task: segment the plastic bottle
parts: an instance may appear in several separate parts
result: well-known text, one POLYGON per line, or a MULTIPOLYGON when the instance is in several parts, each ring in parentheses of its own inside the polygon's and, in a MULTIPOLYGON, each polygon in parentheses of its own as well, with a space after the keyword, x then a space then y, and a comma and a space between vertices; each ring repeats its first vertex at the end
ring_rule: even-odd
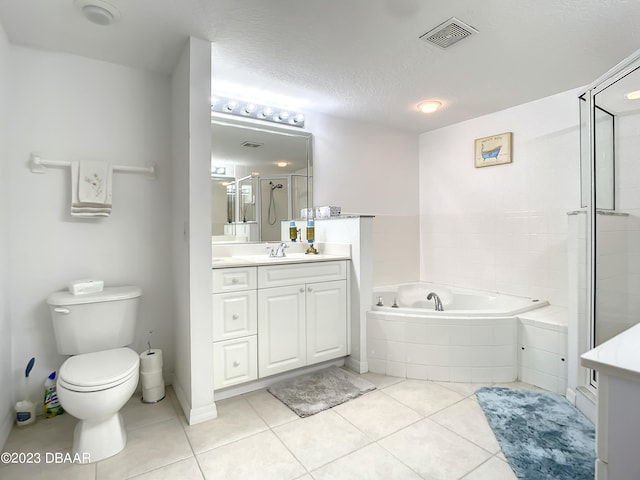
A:
POLYGON ((44 394, 44 414, 47 419, 63 413, 63 410, 58 399, 57 395, 55 377, 56 379, 56 373, 54 370, 45 381, 44 385, 45 389, 44 394))
POLYGON ((306 234, 307 240, 309 244, 313 244, 315 239, 315 226, 313 218, 309 219, 308 218, 307 225, 306 234))
POLYGON ((289 231, 289 235, 290 239, 292 242, 296 242, 297 238, 297 231, 296 224, 294 220, 290 221, 289 231))
POLYGON ((35 408, 35 404, 26 398, 25 400, 20 401, 15 404, 16 416, 16 425, 19 427, 23 427, 32 424, 36 421, 35 408))
POLYGON ((25 399, 16 403, 15 405, 16 415, 16 425, 19 427, 23 427, 32 424, 36 421, 35 408, 35 404, 29 400, 29 386, 28 379, 35 362, 35 358, 31 358, 27 365, 25 372, 25 399))

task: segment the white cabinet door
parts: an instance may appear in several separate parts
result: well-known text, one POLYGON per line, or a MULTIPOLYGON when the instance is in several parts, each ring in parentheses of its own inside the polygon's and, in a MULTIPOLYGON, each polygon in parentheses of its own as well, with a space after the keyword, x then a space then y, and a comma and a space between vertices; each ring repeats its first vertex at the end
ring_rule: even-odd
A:
POLYGON ((253 289, 257 288, 257 267, 237 267, 233 268, 212 269, 212 285, 213 293, 221 293, 253 289))
POLYGON ((258 290, 258 360, 259 376, 264 377, 296 368, 306 365, 305 285, 293 285, 284 287, 270 288, 258 290))
POLYGON ((217 294, 213 294, 213 337, 214 341, 224 340, 257 334, 257 295, 256 290, 248 290, 246 291, 217 294))
POLYGON ((306 309, 307 331, 307 364, 312 364, 346 355, 347 325, 346 292, 346 281, 338 281, 306 284, 306 309))
POLYGON ((214 389, 222 388, 252 380, 257 379, 257 346, 256 335, 236 339, 222 341, 213 343, 214 367, 214 389))

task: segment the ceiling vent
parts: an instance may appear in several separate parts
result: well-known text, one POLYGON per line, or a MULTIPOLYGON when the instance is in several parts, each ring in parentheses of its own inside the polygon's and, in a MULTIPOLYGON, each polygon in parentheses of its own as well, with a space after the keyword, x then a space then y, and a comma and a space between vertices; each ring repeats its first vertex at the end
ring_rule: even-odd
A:
POLYGON ((459 41, 475 33, 478 33, 477 30, 454 17, 453 17, 426 33, 419 37, 420 39, 438 46, 442 48, 447 48, 459 41))
POLYGON ((245 147, 256 148, 263 146, 263 143, 248 141, 246 141, 241 145, 245 147))

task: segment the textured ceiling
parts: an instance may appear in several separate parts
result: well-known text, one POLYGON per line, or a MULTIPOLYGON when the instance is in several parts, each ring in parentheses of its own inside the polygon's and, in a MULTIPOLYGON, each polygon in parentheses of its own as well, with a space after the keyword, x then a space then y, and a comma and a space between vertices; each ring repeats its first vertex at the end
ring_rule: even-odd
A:
POLYGON ((12 43, 75 54, 170 74, 189 34, 213 42, 213 86, 219 92, 271 98, 277 105, 373 122, 408 131, 423 132, 588 84, 640 46, 640 1, 634 0, 323 0, 108 0, 122 10, 122 19, 108 28, 87 23, 70 0, 0 0, 0 21, 12 43), (419 36, 453 16, 474 27, 479 32, 445 50, 419 40, 419 36), (428 117, 415 109, 417 102, 431 97, 441 100, 445 108, 428 117))

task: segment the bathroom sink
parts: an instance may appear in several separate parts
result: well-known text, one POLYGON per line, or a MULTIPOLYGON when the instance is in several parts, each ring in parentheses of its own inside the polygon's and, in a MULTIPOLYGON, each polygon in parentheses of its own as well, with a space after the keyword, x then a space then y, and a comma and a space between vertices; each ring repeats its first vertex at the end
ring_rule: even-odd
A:
POLYGON ((231 264, 236 265, 239 263, 247 263, 247 260, 243 260, 238 257, 215 257, 213 258, 212 259, 212 266, 221 267, 221 266, 225 266, 231 264))
POLYGON ((284 263, 306 262, 317 261, 330 260, 335 258, 335 256, 318 254, 290 253, 283 257, 270 257, 266 254, 258 255, 237 256, 232 258, 248 262, 259 264, 284 263))

